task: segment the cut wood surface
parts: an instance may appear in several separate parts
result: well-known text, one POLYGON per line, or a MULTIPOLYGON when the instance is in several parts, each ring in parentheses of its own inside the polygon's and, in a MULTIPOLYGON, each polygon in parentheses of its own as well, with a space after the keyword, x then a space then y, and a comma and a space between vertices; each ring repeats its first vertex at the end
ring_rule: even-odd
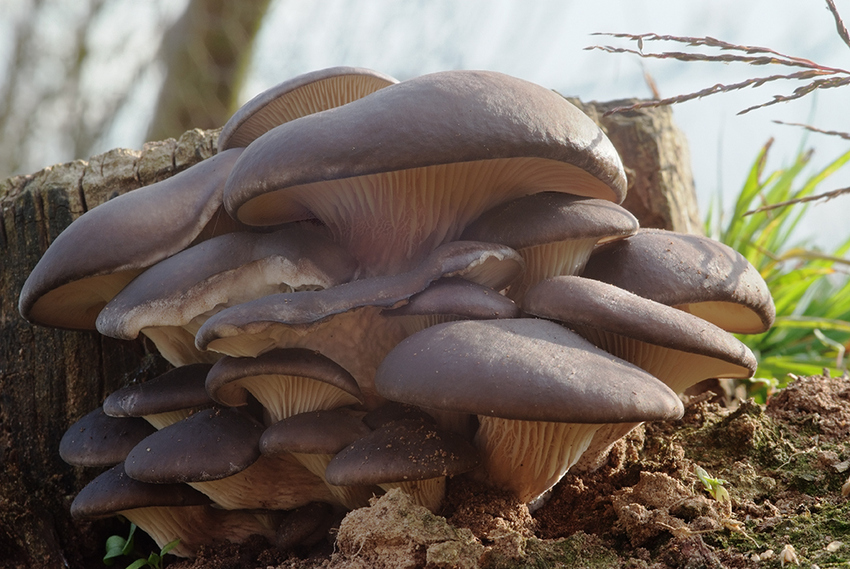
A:
MULTIPOLYGON (((214 154, 217 131, 192 130, 175 140, 147 143, 141 151, 117 149, 91 158, 53 166, 31 175, 13 177, 0 182, 0 373, 0 567, 52 568, 98 566, 109 531, 126 531, 113 521, 74 523, 68 509, 76 493, 99 472, 66 465, 59 457, 58 444, 67 427, 100 404, 108 394, 130 382, 151 379, 168 368, 149 343, 113 341, 94 332, 63 331, 28 324, 17 313, 18 296, 25 279, 54 238, 76 218, 110 198, 169 177, 214 154)), ((575 102, 601 124, 621 154, 629 177, 629 196, 625 204, 645 226, 699 233, 700 226, 684 135, 674 126, 670 109, 648 109, 600 119, 605 109, 617 103, 585 104, 575 102)))

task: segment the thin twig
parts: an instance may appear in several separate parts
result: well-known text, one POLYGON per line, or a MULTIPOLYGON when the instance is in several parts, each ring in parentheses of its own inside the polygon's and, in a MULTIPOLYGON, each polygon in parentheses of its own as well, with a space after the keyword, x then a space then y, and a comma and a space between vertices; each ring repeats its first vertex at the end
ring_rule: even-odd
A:
POLYGON ((820 200, 829 200, 842 195, 850 193, 850 187, 831 191, 813 196, 802 197, 767 205, 746 212, 742 215, 744 216, 772 210, 792 205, 820 200))
POLYGON ((827 5, 835 20, 837 30, 839 35, 847 46, 850 47, 850 35, 843 21, 838 12, 833 0, 826 0, 827 5))
POLYGON ((850 133, 848 133, 837 131, 824 130, 808 125, 800 123, 791 123, 778 120, 772 121, 777 124, 785 125, 790 126, 796 126, 801 127, 812 132, 835 136, 848 140, 850 140, 850 133))

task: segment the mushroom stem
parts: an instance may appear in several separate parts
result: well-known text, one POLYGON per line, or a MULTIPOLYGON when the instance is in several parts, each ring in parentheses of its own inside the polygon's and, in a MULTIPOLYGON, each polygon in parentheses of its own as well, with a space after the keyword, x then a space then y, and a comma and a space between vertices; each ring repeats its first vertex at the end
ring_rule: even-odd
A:
POLYGON ((495 417, 479 416, 480 425, 475 437, 475 443, 483 457, 483 466, 474 472, 477 477, 494 486, 509 489, 524 503, 531 502, 556 484, 589 446, 594 434, 603 425, 599 424, 567 423, 508 420, 495 417))
POLYGON ((519 279, 510 286, 507 292, 507 296, 519 304, 529 288, 535 284, 547 278, 564 275, 577 275, 582 271, 599 239, 595 237, 592 238, 562 241, 518 249, 520 254, 526 262, 526 268, 519 279))
POLYGON ((438 512, 445 496, 446 481, 446 477, 442 476, 440 477, 421 480, 386 483, 380 483, 379 486, 384 490, 388 491, 394 488, 398 488, 410 496, 415 504, 425 507, 433 513, 438 512))
POLYGON ((324 480, 331 494, 344 506, 349 509, 355 509, 368 506, 370 498, 377 493, 377 488, 372 486, 338 486, 327 483, 324 474, 328 464, 334 456, 333 454, 320 454, 298 453, 294 452, 290 454, 297 459, 303 466, 313 474, 324 480))

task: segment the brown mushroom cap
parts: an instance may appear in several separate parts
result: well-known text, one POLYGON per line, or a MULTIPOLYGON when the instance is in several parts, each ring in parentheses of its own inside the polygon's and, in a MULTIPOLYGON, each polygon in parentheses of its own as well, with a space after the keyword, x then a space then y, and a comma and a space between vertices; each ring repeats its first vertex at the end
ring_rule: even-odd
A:
POLYGON ((128 475, 138 480, 155 484, 185 482, 208 496, 224 509, 289 509, 301 506, 313 501, 333 501, 332 496, 320 478, 310 473, 291 456, 275 457, 261 456, 258 443, 264 429, 262 425, 236 409, 225 408, 200 411, 186 419, 158 431, 141 442, 129 453, 125 462, 125 469, 128 475))
POLYGON ((682 407, 678 397, 654 377, 639 368, 605 352, 561 326, 542 320, 521 318, 513 319, 451 322, 430 327, 404 340, 388 354, 379 368, 375 381, 379 393, 388 399, 430 408, 528 421, 599 423, 675 419, 682 415, 682 407))
POLYGON ((526 271, 508 288, 507 296, 519 303, 530 286, 548 277, 579 274, 597 244, 617 240, 635 234, 639 227, 637 219, 621 206, 605 200, 586 198, 560 193, 544 192, 515 199, 487 211, 464 230, 460 238, 504 244, 518 251, 526 262, 526 271))
POLYGON ((244 147, 269 130, 279 125, 301 117, 349 103, 399 81, 387 75, 364 68, 339 66, 306 73, 283 82, 257 95, 239 109, 224 126, 218 139, 218 151, 221 152, 229 148, 244 147))
POLYGON ((182 365, 188 362, 218 358, 200 354, 194 346, 194 334, 209 316, 231 306, 275 293, 322 289, 352 280, 358 267, 352 258, 320 232, 296 224, 272 233, 232 233, 202 242, 158 263, 141 274, 110 301, 101 312, 97 321, 98 330, 105 335, 122 339, 134 339, 141 331, 153 340, 162 355, 175 365, 182 365))
POLYGON ((427 328, 403 341, 383 360, 375 379, 377 391, 389 399, 431 408, 478 415, 480 424, 474 440, 482 454, 484 465, 475 476, 492 485, 509 490, 522 500, 529 503, 555 485, 586 448, 603 423, 680 418, 684 409, 676 394, 650 374, 599 349, 568 329, 542 319, 514 319, 452 322, 427 328))
POLYGON ((255 533, 272 538, 275 532, 264 525, 258 518, 247 512, 224 511, 210 506, 210 498, 184 484, 150 484, 137 481, 126 475, 121 463, 96 478, 79 492, 71 506, 71 516, 77 519, 99 518, 121 514, 151 536, 160 548, 176 538, 180 540, 176 548, 171 550, 171 554, 183 557, 194 557, 200 545, 210 545, 218 541, 242 542, 255 533))
POLYGON ((480 464, 480 456, 472 444, 458 434, 437 430, 431 425, 421 421, 397 421, 386 424, 354 442, 340 452, 328 463, 325 473, 328 482, 335 485, 378 485, 385 489, 399 487, 412 496, 417 503, 433 511, 438 509, 445 492, 445 477, 467 472, 480 464))
POLYGON ((561 96, 543 87, 491 71, 451 71, 428 75, 387 87, 369 96, 337 108, 303 117, 275 128, 253 142, 234 169, 227 183, 225 205, 234 217, 250 225, 273 225, 314 215, 328 225, 337 241, 350 249, 368 275, 402 272, 415 265, 434 247, 457 238, 467 224, 489 208, 518 196, 545 191, 564 192, 622 202, 627 187, 624 171, 613 145, 590 119, 561 96), (376 243, 394 243, 394 247, 377 247, 376 243))
POLYGON ((562 276, 545 280, 530 289, 524 300, 523 310, 530 314, 564 323, 606 350, 645 369, 666 383, 673 391, 680 393, 699 381, 714 377, 746 378, 752 376, 757 366, 756 359, 750 350, 732 335, 702 319, 682 311, 631 293, 609 284, 580 277, 562 276))
POLYGON ((143 439, 156 430, 147 421, 134 417, 112 417, 104 414, 102 406, 86 415, 69 427, 60 441, 59 450, 60 457, 68 464, 88 467, 111 466, 122 462, 131 449, 143 439))
POLYGON ((221 209, 222 190, 226 179, 241 150, 234 149, 208 159, 168 179, 117 197, 89 211, 77 219, 54 240, 26 281, 20 295, 19 312, 30 322, 54 327, 93 330, 98 313, 109 300, 145 268, 187 247, 195 240, 234 230, 235 225, 221 209))
POLYGON ((208 364, 192 364, 173 369, 147 382, 129 385, 110 394, 104 401, 103 409, 106 414, 113 417, 142 417, 158 429, 174 423, 185 418, 193 411, 212 406, 214 402, 207 393, 205 387, 206 376, 212 366, 208 364))
POLYGON ((207 376, 206 389, 210 396, 223 405, 238 406, 247 405, 249 392, 256 397, 271 416, 271 423, 301 413, 362 403, 363 396, 354 378, 343 368, 324 356, 313 351, 299 348, 270 350, 255 358, 243 358, 225 357, 215 364, 207 376))
POLYGON ((764 280, 755 268, 739 253, 724 244, 705 237, 660 230, 643 229, 628 239, 603 246, 594 252, 583 271, 582 276, 608 283, 641 296, 694 314, 728 331, 738 333, 759 333, 768 330, 775 319, 775 309, 772 298, 764 280))

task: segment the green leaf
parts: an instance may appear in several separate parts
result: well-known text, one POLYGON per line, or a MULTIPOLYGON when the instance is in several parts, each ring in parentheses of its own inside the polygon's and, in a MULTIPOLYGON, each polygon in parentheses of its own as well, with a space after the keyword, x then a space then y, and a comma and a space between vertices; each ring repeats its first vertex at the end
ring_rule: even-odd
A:
POLYGON ((163 546, 160 553, 163 556, 172 550, 180 544, 180 539, 178 538, 168 543, 163 546))
POLYGON ((147 559, 142 558, 135 561, 129 565, 128 565, 126 569, 141 569, 141 568, 149 566, 149 563, 147 559))

